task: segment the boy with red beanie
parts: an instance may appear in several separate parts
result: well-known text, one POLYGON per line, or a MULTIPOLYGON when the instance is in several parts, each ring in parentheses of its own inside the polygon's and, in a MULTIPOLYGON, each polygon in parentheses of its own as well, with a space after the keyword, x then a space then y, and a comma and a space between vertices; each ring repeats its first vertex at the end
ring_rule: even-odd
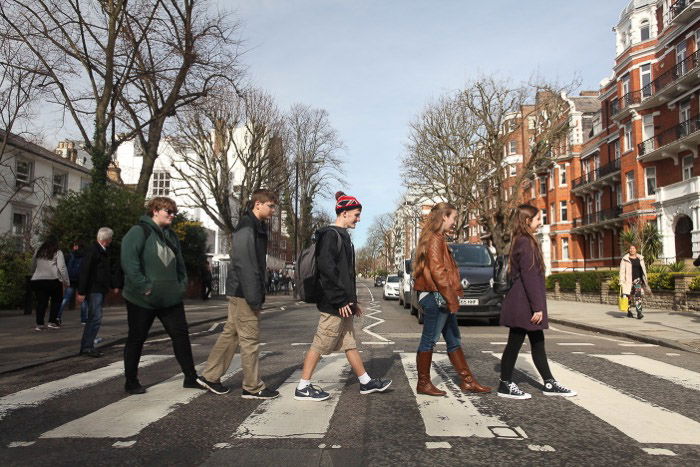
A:
POLYGON ((357 199, 342 192, 337 192, 335 209, 337 216, 335 224, 319 230, 317 234, 317 264, 322 294, 317 304, 321 315, 315 337, 304 361, 302 376, 295 392, 295 400, 323 401, 330 398, 330 394, 311 384, 312 375, 321 356, 342 350, 360 382, 360 394, 366 394, 385 391, 391 385, 391 380, 372 379, 367 373, 356 345, 353 319, 355 315, 361 316, 362 310, 357 303, 354 248, 347 229, 354 229, 360 220, 362 206, 357 199))

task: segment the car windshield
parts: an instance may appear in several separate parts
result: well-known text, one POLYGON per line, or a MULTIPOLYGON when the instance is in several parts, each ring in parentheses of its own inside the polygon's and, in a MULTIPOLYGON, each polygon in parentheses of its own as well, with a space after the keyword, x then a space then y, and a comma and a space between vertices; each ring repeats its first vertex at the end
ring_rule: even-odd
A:
POLYGON ((463 267, 489 267, 493 265, 493 259, 490 253, 486 247, 482 245, 468 244, 451 244, 450 246, 457 265, 463 267))
POLYGON ((392 283, 397 283, 400 281, 398 276, 389 276, 388 275, 387 282, 392 283))

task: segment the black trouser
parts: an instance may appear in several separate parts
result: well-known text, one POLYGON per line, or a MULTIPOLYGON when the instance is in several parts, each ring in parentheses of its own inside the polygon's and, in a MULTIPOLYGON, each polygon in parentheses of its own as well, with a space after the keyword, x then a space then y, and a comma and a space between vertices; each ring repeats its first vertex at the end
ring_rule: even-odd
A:
POLYGON ((202 300, 207 300, 209 297, 211 293, 212 287, 212 283, 210 282, 203 281, 201 284, 201 296, 202 300))
POLYGON ((124 351, 124 360, 125 374, 127 381, 137 380, 138 367, 144 343, 155 318, 158 317, 171 339, 175 356, 186 378, 191 379, 196 378, 196 371, 194 365, 183 303, 166 308, 158 309, 147 309, 126 301, 128 316, 128 336, 124 351))
POLYGON ((543 380, 553 379, 547 360, 544 341, 544 334, 542 330, 532 331, 527 331, 521 328, 510 328, 508 341, 501 360, 501 375, 500 379, 503 381, 512 381, 512 373, 521 347, 527 333, 531 346, 531 352, 534 363, 543 380))
POLYGON ((50 299, 51 303, 49 318, 49 323, 56 323, 58 312, 60 308, 63 297, 63 292, 62 283, 56 279, 54 280, 32 280, 32 287, 36 294, 37 303, 36 312, 36 324, 40 326, 45 324, 44 320, 46 311, 50 299))

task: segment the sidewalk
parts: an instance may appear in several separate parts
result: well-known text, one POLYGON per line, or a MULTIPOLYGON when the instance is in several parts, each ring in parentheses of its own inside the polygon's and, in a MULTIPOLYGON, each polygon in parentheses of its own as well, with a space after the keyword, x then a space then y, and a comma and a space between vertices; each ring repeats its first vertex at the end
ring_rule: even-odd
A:
POLYGON ((644 318, 640 320, 626 317, 626 312, 621 312, 613 305, 564 301, 548 300, 549 322, 556 324, 562 324, 600 333, 623 337, 676 349, 700 353, 700 313, 652 310, 644 310, 644 318))
MULTIPOLYGON (((83 328, 79 319, 79 309, 65 311, 63 318, 63 326, 59 330, 49 329, 39 332, 34 331, 35 315, 24 315, 22 311, 0 311, 0 374, 72 357, 78 354, 83 328)), ((104 307, 102 324, 98 335, 104 340, 96 347, 103 348, 125 343, 128 331, 126 313, 126 307, 122 306, 104 307)), ((223 297, 206 301, 196 300, 185 300, 186 318, 191 329, 198 325, 226 320, 227 314, 227 302, 223 297)), ((295 303, 294 299, 289 295, 275 295, 266 297, 265 310, 295 303)), ((160 335, 168 336, 157 318, 150 332, 149 337, 160 335)))

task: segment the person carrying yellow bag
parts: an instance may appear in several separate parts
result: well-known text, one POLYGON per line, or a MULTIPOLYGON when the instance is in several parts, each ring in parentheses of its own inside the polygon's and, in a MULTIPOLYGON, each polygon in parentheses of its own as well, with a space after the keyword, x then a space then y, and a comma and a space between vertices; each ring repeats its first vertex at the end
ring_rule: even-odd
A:
POLYGON ((642 311, 643 303, 644 290, 649 290, 646 267, 642 255, 637 254, 637 249, 635 245, 630 245, 628 254, 623 257, 620 264, 620 276, 621 298, 619 302, 620 310, 625 311, 622 307, 622 295, 627 299, 627 317, 634 317, 631 311, 631 304, 628 298, 633 298, 634 305, 637 313, 637 319, 642 319, 643 315, 642 311))

